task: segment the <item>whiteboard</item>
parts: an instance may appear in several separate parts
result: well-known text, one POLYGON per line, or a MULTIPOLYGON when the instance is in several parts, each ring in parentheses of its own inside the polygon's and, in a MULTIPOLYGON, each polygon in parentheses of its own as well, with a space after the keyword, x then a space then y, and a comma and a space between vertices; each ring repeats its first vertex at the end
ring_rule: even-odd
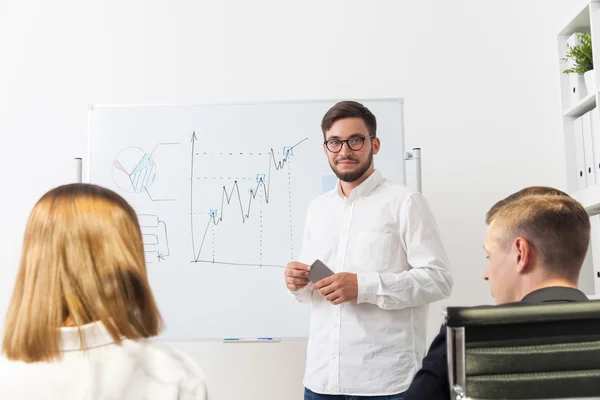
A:
MULTIPOLYGON (((285 288, 283 272, 287 262, 298 259, 301 247, 306 210, 311 200, 334 187, 336 179, 324 155, 320 125, 323 116, 336 100, 216 105, 92 106, 89 117, 89 138, 88 181, 114 190, 130 203, 138 215, 143 235, 149 279, 165 324, 165 329, 160 338, 166 340, 192 340, 237 337, 307 337, 310 306, 295 301, 285 288)), ((381 150, 375 157, 376 167, 387 179, 405 183, 403 116, 403 99, 360 100, 377 118, 381 150)))

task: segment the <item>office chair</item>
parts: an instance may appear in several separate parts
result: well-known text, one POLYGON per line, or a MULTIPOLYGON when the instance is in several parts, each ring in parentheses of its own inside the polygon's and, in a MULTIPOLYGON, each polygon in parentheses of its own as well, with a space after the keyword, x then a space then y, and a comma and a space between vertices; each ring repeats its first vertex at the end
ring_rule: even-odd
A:
POLYGON ((445 312, 447 335, 449 378, 452 400, 463 399, 600 399, 600 300, 585 302, 472 307, 448 307, 445 312))

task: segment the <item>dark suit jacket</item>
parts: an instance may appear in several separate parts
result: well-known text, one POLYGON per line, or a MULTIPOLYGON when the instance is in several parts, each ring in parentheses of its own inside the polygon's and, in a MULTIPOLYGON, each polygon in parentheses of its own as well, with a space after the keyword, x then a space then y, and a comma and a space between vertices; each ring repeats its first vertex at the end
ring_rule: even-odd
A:
MULTIPOLYGON (((446 331, 446 326, 442 325, 440 332, 433 341, 428 352, 423 361, 422 368, 418 371, 409 388, 405 393, 404 400, 451 400, 450 393, 447 360, 446 331)), ((523 298, 520 302, 507 304, 509 305, 528 304, 535 304, 557 302, 572 302, 587 301, 588 299, 585 294, 576 289, 564 287, 548 287, 532 292, 523 298)))

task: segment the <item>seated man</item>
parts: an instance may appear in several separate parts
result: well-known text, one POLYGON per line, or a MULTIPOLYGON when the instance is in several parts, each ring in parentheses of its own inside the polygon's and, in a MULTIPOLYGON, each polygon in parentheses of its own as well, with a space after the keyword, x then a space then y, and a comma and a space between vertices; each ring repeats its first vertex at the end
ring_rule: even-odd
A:
MULTIPOLYGON (((545 187, 531 187, 522 190, 502 200, 492 207, 486 216, 487 230, 484 247, 489 262, 482 276, 488 282, 496 304, 519 303, 537 304, 548 302, 564 302, 587 301, 585 294, 576 289, 580 271, 587 251, 590 237, 590 222, 587 213, 579 203, 561 191, 545 187)), ((446 327, 442 326, 440 333, 434 340, 419 370, 405 394, 404 400, 424 399, 431 400, 450 400, 446 339, 446 327)))

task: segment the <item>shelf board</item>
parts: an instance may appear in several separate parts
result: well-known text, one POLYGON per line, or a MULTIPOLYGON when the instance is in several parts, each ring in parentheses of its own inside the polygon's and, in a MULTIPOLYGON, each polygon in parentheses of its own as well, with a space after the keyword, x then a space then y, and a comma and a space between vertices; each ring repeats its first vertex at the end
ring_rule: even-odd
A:
POLYGON ((574 199, 581 203, 587 212, 589 216, 600 214, 600 184, 575 192, 571 195, 574 199))
POLYGON ((590 21, 589 2, 580 9, 573 14, 568 23, 564 24, 562 29, 559 34, 569 36, 576 32, 589 32, 591 26, 590 21))
POLYGON ((591 93, 584 97, 580 102, 570 109, 565 112, 565 116, 577 118, 583 115, 587 112, 596 107, 596 93, 591 93))

